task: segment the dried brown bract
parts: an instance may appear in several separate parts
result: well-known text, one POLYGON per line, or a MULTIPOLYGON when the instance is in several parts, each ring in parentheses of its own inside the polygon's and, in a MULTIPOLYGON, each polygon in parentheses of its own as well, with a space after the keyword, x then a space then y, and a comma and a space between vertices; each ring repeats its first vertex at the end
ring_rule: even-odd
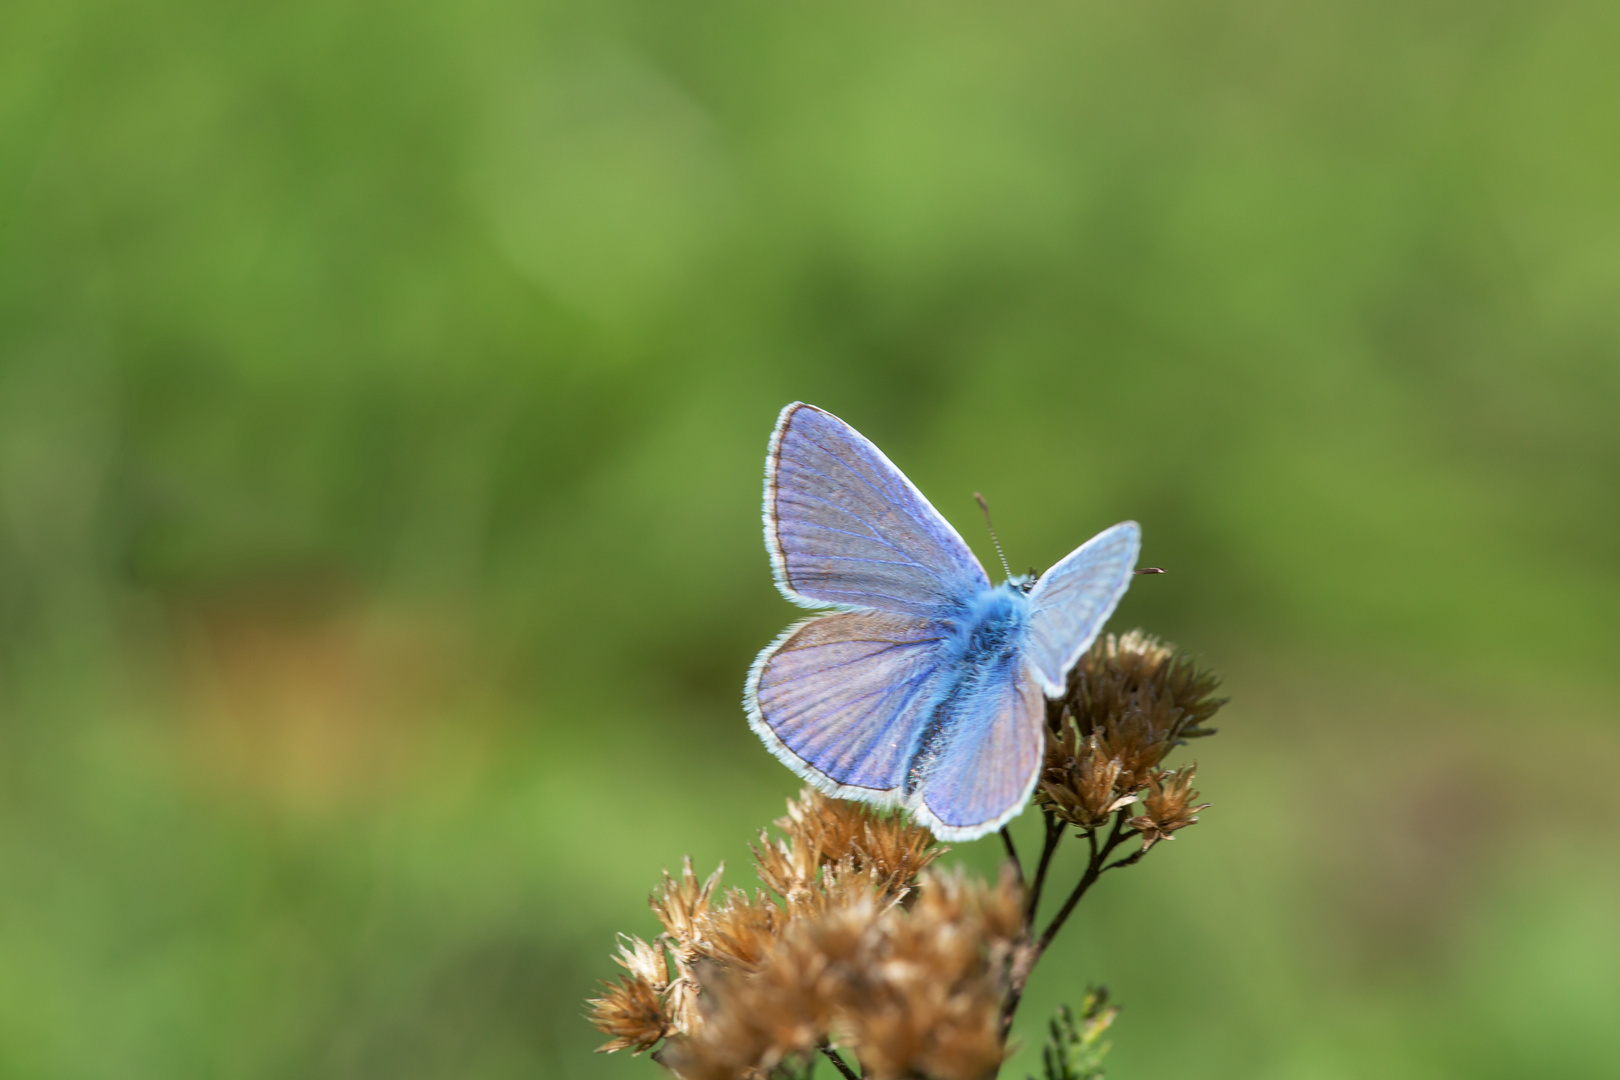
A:
POLYGON ((722 863, 706 881, 699 882, 688 856, 683 862, 682 875, 678 881, 665 872, 661 888, 650 897, 649 903, 670 937, 688 960, 699 956, 710 903, 724 868, 722 863))
POLYGON ((655 991, 662 992, 669 985, 669 974, 664 952, 661 946, 655 946, 633 935, 620 935, 619 955, 614 959, 634 977, 647 983, 655 991))
POLYGON ((1122 764, 1118 757, 1110 757, 1096 732, 1081 740, 1074 726, 1067 723, 1059 734, 1048 740, 1045 765, 1036 795, 1037 801, 1046 812, 1063 821, 1083 829, 1094 829, 1106 823, 1115 811, 1133 802, 1135 795, 1119 793, 1122 764))
POLYGON ((783 899, 790 907, 805 902, 813 891, 820 875, 821 863, 819 853, 814 846, 783 839, 772 840, 764 829, 760 831, 758 844, 751 845, 756 874, 770 892, 783 899))
POLYGON ((588 1001, 590 1022, 611 1039, 597 1049, 600 1053, 630 1048, 637 1055, 653 1046, 668 1034, 670 1026, 658 991, 645 980, 635 975, 621 976, 618 983, 603 981, 604 995, 588 1001))
POLYGON ((1068 692, 1051 716, 1055 724, 1059 712, 1066 707, 1083 736, 1119 725, 1129 713, 1137 713, 1140 726, 1167 732, 1170 743, 1214 733, 1203 726, 1227 701, 1212 696, 1220 683, 1213 673, 1202 671, 1190 657, 1135 629, 1123 635, 1104 635, 1085 653, 1070 674, 1068 692))
POLYGON ((1196 765, 1170 772, 1156 774, 1150 781, 1148 793, 1143 800, 1143 814, 1129 820, 1129 824, 1140 832, 1144 852, 1159 840, 1173 839, 1173 832, 1198 822, 1197 813, 1209 807, 1209 803, 1193 804, 1199 793, 1191 789, 1191 783, 1196 771, 1196 765))
POLYGON ((874 873, 890 891, 901 891, 943 852, 927 828, 912 823, 898 812, 885 813, 856 802, 831 798, 808 786, 797 800, 788 801, 788 814, 774 823, 787 837, 787 844, 794 849, 793 872, 802 876, 805 866, 813 873, 814 867, 849 860, 857 870, 874 873))
POLYGON ((1049 708, 1046 758, 1037 797, 1043 808, 1060 820, 1084 829, 1095 829, 1146 787, 1171 749, 1187 739, 1214 733, 1203 726, 1225 702, 1212 696, 1219 680, 1155 639, 1136 631, 1120 636, 1109 635, 1099 640, 1080 660, 1071 675, 1067 695, 1049 708))
POLYGON ((750 894, 741 888, 719 893, 720 870, 701 880, 687 859, 678 878, 667 873, 649 901, 665 931, 654 944, 626 937, 618 961, 631 973, 590 1003, 590 1021, 612 1038, 603 1050, 646 1049, 662 1039, 670 1040, 656 1057, 686 1077, 753 1075, 814 1046, 814 1040, 828 1037, 839 996, 826 989, 830 971, 847 983, 872 923, 914 890, 919 875, 942 851, 928 831, 896 815, 833 799, 808 788, 788 804, 788 814, 776 823, 783 835, 775 839, 763 831, 753 850, 755 869, 765 889, 750 894))
POLYGON ((1010 875, 993 888, 952 874, 925 877, 909 910, 885 899, 880 890, 853 891, 818 915, 795 920, 754 971, 728 967, 703 983, 703 1021, 689 1037, 672 1043, 664 1058, 685 1080, 716 1080, 757 1075, 794 1055, 810 1052, 824 1040, 834 1040, 855 1054, 871 1080, 921 1076, 944 1080, 980 1080, 993 1075, 1004 1054, 998 1026, 1008 952, 1021 926, 1023 895, 1010 875))

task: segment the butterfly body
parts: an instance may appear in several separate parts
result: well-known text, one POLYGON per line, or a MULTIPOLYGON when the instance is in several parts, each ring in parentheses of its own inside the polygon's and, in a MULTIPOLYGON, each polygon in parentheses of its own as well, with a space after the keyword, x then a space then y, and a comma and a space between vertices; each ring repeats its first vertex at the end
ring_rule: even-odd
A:
POLYGON ((752 726, 776 757, 829 794, 906 807, 944 839, 970 839, 998 827, 1024 807, 1039 772, 1045 697, 1061 695, 1068 673, 1124 592, 1139 548, 1139 529, 1129 521, 1099 534, 1034 582, 1019 577, 995 586, 952 528, 880 451, 841 420, 799 402, 784 408, 771 441, 765 480, 765 536, 780 590, 794 603, 833 611, 792 626, 759 656, 750 673, 745 700, 752 726))
POLYGON ((1018 676, 1029 610, 1028 601, 1020 589, 1010 583, 982 591, 971 599, 961 619, 942 621, 949 632, 942 640, 938 660, 941 676, 938 696, 927 710, 927 718, 909 755, 903 795, 913 795, 929 772, 929 766, 948 743, 948 735, 981 708, 985 690, 992 691, 1018 676))

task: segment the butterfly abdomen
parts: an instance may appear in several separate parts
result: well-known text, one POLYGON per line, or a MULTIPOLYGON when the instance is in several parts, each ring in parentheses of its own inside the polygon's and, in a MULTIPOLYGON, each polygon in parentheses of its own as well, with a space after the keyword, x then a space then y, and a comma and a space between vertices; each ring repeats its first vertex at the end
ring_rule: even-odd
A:
POLYGON ((909 756, 904 792, 908 797, 927 775, 934 759, 946 748, 960 723, 974 711, 973 706, 984 689, 1005 686, 1014 667, 1022 662, 1022 645, 1028 630, 1029 602, 1020 589, 1009 584, 984 590, 963 608, 959 616, 946 621, 951 631, 941 644, 942 675, 935 702, 909 756))

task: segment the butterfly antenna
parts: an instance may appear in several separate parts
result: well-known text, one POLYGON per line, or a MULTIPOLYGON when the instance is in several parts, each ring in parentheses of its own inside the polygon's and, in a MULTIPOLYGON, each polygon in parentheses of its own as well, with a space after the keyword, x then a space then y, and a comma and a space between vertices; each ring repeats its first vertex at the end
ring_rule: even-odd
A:
POLYGON ((994 528, 987 502, 983 495, 976 491, 974 496, 984 516, 989 534, 997 551, 1007 577, 1009 581, 1013 576, 998 537, 994 528))

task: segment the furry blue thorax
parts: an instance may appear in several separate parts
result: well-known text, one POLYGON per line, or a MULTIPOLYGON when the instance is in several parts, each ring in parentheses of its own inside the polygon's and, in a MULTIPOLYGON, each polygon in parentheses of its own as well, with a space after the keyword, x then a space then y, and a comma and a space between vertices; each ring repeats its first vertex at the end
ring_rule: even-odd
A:
POLYGON ((950 633, 946 640, 946 654, 966 670, 979 669, 994 663, 995 659, 1008 656, 1016 652, 1027 629, 1030 603, 1021 586, 1015 580, 977 592, 964 606, 960 617, 949 620, 950 633))

